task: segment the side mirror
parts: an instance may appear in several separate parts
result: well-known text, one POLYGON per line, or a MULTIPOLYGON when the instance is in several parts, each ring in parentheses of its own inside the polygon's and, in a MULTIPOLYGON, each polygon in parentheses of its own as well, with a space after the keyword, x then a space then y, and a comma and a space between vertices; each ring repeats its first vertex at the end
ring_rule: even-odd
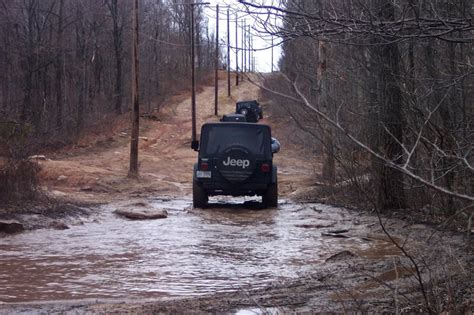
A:
POLYGON ((199 149, 199 141, 197 140, 195 140, 191 142, 191 147, 194 151, 198 151, 199 149))
POLYGON ((271 140, 271 145, 272 153, 277 153, 279 152, 281 147, 280 143, 277 139, 272 137, 271 140))

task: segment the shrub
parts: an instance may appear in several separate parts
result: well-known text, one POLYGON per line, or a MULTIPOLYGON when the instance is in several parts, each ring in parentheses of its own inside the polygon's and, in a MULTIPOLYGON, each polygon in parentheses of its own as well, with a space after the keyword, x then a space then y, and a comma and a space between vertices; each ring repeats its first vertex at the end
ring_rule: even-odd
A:
POLYGON ((33 145, 34 141, 31 136, 31 126, 27 124, 20 124, 16 122, 7 121, 9 122, 0 122, 0 201, 5 202, 34 198, 37 192, 38 178, 40 167, 37 163, 28 159, 30 155, 34 150, 35 146, 33 145))
POLYGON ((40 170, 40 166, 35 162, 24 159, 18 160, 10 159, 7 163, 0 168, 0 201, 7 202, 17 200, 32 199, 36 196, 38 181, 38 174, 40 170))

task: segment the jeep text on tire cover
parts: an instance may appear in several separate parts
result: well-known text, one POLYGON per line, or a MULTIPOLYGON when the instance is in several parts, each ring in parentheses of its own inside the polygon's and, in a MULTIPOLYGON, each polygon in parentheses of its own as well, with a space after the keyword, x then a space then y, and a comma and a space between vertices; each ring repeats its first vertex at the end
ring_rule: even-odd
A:
POLYGON ((223 151, 222 157, 218 166, 218 169, 221 175, 229 181, 234 183, 243 181, 250 177, 254 173, 256 163, 254 155, 251 151, 240 145, 230 145, 227 149, 223 151))
POLYGON ((248 160, 238 160, 232 159, 229 157, 231 156, 227 157, 227 161, 223 161, 223 165, 228 166, 236 166, 241 167, 244 169, 248 167, 250 163, 250 161, 248 160))
POLYGON ((277 169, 273 162, 271 130, 268 125, 238 122, 223 122, 221 123, 207 123, 202 126, 200 146, 198 160, 194 168, 193 191, 193 203, 195 207, 203 207, 207 204, 208 196, 217 195, 247 196, 261 195, 264 206, 275 207, 277 203, 278 192, 277 187, 277 169))

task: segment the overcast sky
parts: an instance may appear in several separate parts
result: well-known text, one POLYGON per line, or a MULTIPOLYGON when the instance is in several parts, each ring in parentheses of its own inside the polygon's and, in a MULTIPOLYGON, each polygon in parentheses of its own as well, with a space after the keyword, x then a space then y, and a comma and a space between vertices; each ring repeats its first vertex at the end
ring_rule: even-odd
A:
MULTIPOLYGON (((235 11, 239 9, 238 16, 239 25, 244 22, 252 27, 255 23, 251 16, 249 16, 244 12, 246 8, 235 0, 205 0, 210 3, 204 11, 209 23, 210 32, 215 33, 216 8, 216 4, 219 4, 219 36, 223 55, 226 55, 227 49, 226 45, 227 41, 227 8, 230 8, 230 43, 232 47, 236 46, 241 47, 241 30, 239 26, 238 31, 238 45, 236 45, 235 22, 235 11)), ((269 48, 265 50, 254 51, 256 71, 265 72, 271 72, 271 38, 269 37, 265 39, 257 36, 253 36, 253 45, 255 49, 260 49, 269 48)), ((278 61, 281 54, 281 50, 280 47, 274 47, 273 52, 274 57, 273 60, 274 70, 277 70, 278 66, 278 61)), ((235 50, 231 50, 231 69, 235 69, 235 50)), ((238 54, 239 68, 242 66, 241 53, 238 54)), ((253 28, 251 32, 257 35, 257 33, 253 28)), ((274 43, 278 42, 277 38, 275 38, 274 43)), ((271 0, 266 1, 271 2, 271 0)))

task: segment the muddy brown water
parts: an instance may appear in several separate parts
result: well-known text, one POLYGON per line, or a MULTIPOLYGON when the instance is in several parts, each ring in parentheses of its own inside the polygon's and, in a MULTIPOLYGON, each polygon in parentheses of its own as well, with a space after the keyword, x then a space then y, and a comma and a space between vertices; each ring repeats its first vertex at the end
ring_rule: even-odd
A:
POLYGON ((344 250, 349 250, 363 254, 382 251, 384 255, 396 255, 388 244, 367 240, 367 231, 374 223, 373 219, 338 208, 320 204, 300 204, 281 199, 278 209, 259 209, 257 204, 240 199, 216 199, 209 209, 193 209, 191 199, 162 199, 149 200, 153 206, 166 209, 170 217, 161 220, 133 221, 119 217, 112 212, 116 209, 126 207, 126 202, 104 206, 98 217, 83 225, 73 226, 67 230, 36 230, 0 239, 0 303, 16 302, 100 298, 148 298, 204 295, 209 293, 235 291, 250 286, 254 288, 266 286, 273 282, 297 277, 316 270, 327 258, 344 250), (326 236, 329 232, 342 229, 348 238, 326 236))

